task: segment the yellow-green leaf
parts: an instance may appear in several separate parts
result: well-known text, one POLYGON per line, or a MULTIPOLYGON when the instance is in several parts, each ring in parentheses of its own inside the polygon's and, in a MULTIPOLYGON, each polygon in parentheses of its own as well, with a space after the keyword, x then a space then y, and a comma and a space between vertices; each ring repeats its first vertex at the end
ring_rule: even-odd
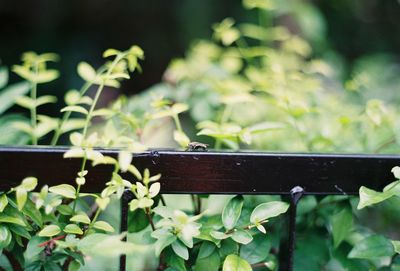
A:
POLYGON ((76 199, 76 191, 74 187, 70 185, 66 184, 60 184, 62 185, 53 186, 49 188, 49 191, 56 194, 60 195, 66 198, 76 199))
POLYGON ((46 225, 38 234, 38 236, 43 237, 51 237, 56 235, 62 231, 58 225, 46 225))
POLYGON ((115 231, 113 227, 108 223, 104 221, 96 221, 93 225, 94 228, 108 232, 113 232, 115 231))
POLYGON ((66 225, 63 231, 67 233, 82 235, 83 233, 82 229, 78 226, 75 224, 69 224, 67 225, 66 225))

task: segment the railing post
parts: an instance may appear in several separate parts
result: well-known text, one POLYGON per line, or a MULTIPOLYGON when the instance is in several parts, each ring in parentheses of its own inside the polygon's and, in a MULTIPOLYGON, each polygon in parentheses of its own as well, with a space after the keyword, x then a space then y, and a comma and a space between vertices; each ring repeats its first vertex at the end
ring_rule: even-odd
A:
POLYGON ((296 235, 296 223, 297 205, 304 193, 304 189, 299 186, 295 186, 297 187, 292 188, 290 192, 290 199, 289 218, 289 222, 288 251, 288 257, 287 261, 288 265, 288 271, 292 271, 293 270, 294 258, 295 247, 296 235))
MULTIPOLYGON (((128 221, 129 203, 133 198, 133 193, 129 190, 125 190, 121 198, 121 205, 120 226, 120 233, 125 232, 128 230, 128 221)), ((126 271, 126 254, 125 256, 124 254, 120 256, 120 260, 119 269, 121 271, 126 271)), ((125 242, 127 239, 126 235, 123 239, 125 242)))

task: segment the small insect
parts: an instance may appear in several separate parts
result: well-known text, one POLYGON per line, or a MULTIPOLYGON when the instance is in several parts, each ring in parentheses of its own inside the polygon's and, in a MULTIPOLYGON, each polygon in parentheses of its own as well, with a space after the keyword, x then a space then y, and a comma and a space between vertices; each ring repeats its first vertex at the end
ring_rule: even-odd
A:
POLYGON ((190 142, 188 145, 186 150, 189 151, 208 151, 208 146, 210 145, 198 142, 190 142))

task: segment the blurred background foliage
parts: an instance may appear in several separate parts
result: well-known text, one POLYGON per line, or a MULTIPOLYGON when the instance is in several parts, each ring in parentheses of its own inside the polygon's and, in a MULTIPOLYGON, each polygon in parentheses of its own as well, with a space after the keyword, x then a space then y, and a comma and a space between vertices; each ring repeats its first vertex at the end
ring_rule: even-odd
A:
POLYGON ((143 64, 144 73, 135 80, 131 80, 123 85, 122 92, 131 94, 136 93, 160 81, 163 73, 172 58, 183 56, 185 51, 196 39, 209 38, 212 33, 211 25, 227 17, 233 17, 238 22, 255 22, 260 21, 262 25, 283 25, 289 28, 292 33, 298 33, 310 43, 313 49, 313 56, 328 59, 337 66, 338 76, 344 81, 367 65, 369 74, 381 70, 377 84, 384 88, 380 83, 398 85, 393 77, 398 68, 398 60, 400 44, 400 8, 397 0, 344 0, 332 1, 316 0, 312 1, 296 0, 275 1, 271 0, 263 1, 272 8, 269 14, 260 17, 256 10, 244 11, 240 0, 184 0, 172 0, 168 1, 156 0, 142 1, 132 0, 110 1, 78 0, 64 1, 58 0, 18 1, 0 0, 0 58, 3 64, 10 65, 18 62, 21 52, 32 50, 39 53, 51 51, 60 54, 64 59, 59 65, 62 76, 52 87, 52 91, 56 90, 61 95, 68 88, 80 83, 77 75, 73 72, 78 62, 84 60, 94 64, 101 63, 100 54, 107 48, 126 48, 133 44, 138 44, 145 50, 146 60, 143 64))

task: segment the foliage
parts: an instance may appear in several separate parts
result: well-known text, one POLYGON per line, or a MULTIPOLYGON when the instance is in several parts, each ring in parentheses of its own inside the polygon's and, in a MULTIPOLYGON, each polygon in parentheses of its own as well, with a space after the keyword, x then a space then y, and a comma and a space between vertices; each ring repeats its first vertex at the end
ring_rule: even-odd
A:
MULTIPOLYGON (((169 270, 249 270, 260 267, 278 271, 279 230, 283 223, 277 217, 287 211, 289 205, 275 197, 256 198, 238 195, 225 200, 219 213, 210 213, 204 206, 208 197, 192 196, 193 209, 183 210, 171 207, 160 193, 160 175, 151 175, 147 168, 140 172, 132 163, 133 155, 150 147, 170 146, 186 148, 193 137, 213 145, 215 149, 257 149, 278 151, 395 153, 399 151, 397 121, 398 109, 393 102, 370 98, 370 92, 363 93, 363 77, 357 72, 343 87, 333 67, 322 59, 314 59, 311 46, 301 37, 280 26, 271 25, 266 28, 253 24, 236 24, 231 17, 214 26, 214 41, 198 41, 189 51, 186 58, 174 60, 165 73, 164 82, 133 98, 121 97, 108 107, 97 108, 102 94, 108 88, 119 88, 122 81, 130 78, 132 71, 140 70, 139 61, 144 58, 143 51, 135 45, 125 51, 107 49, 102 56, 110 60, 97 69, 83 61, 76 68, 84 83, 80 90, 72 89, 66 93, 60 118, 37 114, 41 106, 56 102, 55 96, 38 96, 38 86, 56 80, 59 71, 47 67, 59 59, 55 54, 24 53, 21 65, 14 66, 12 70, 27 82, 11 85, 1 92, 0 114, 14 103, 30 111, 30 120, 10 114, 0 118, 1 129, 9 127, 20 139, 16 143, 30 143, 34 145, 50 140, 50 145, 56 145, 63 134, 68 134, 71 146, 63 157, 82 161, 80 170, 76 173, 75 184, 37 187, 38 181, 34 176, 27 176, 18 186, 0 194, 0 267, 11 270, 10 259, 26 270, 80 270, 92 258, 115 258, 122 254, 132 255, 146 246, 157 256, 156 266, 169 270), (115 219, 105 219, 116 199, 120 199, 126 190, 135 197, 129 203, 131 225, 128 233, 116 234, 115 219), (93 166, 107 163, 112 169, 111 177, 100 194, 80 193, 87 179, 89 162, 93 166), (96 147, 116 147, 122 149, 117 157, 104 156, 96 147), (164 135, 163 141, 151 139, 160 134, 164 135), (89 90, 94 90, 94 97, 89 96, 89 90), (99 118, 102 124, 94 124, 99 118), (128 242, 121 241, 127 236, 128 242)), ((297 270, 396 270, 400 241, 374 229, 374 224, 363 218, 362 208, 399 197, 397 180, 379 192, 364 187, 360 188, 360 200, 348 196, 306 197, 299 202, 298 241, 295 264, 297 270)), ((246 8, 257 10, 262 16, 280 8, 278 2, 244 1, 246 8)), ((7 84, 8 72, 3 68, 0 72, 0 89, 7 84)), ((396 179, 400 179, 399 167, 392 169, 396 179)))

